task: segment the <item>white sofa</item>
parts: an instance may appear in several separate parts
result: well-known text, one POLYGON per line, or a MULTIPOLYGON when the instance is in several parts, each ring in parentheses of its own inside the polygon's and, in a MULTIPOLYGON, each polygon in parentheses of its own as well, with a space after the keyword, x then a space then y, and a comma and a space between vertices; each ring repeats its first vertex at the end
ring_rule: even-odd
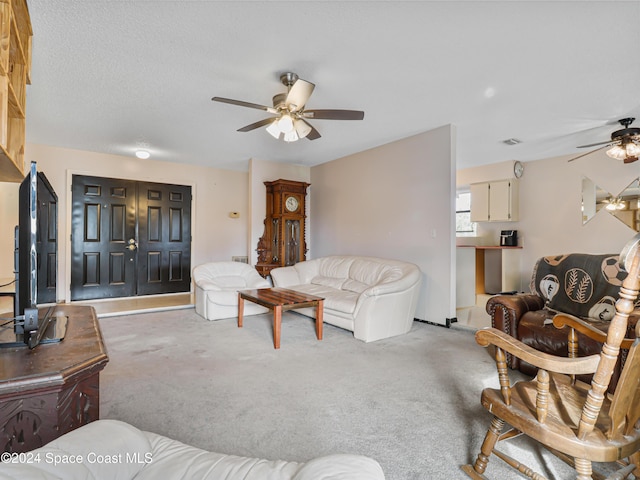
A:
MULTIPOLYGON (((323 257, 298 263, 289 267, 282 267, 271 270, 271 275, 274 286, 286 288, 325 298, 323 322, 352 331, 357 339, 368 342, 406 333, 411 329, 416 309, 421 281, 421 272, 415 264, 401 261, 371 257, 345 255, 323 257)), ((315 318, 315 308, 302 308, 295 311, 315 318)))
POLYGON ((27 453, 3 459, 0 465, 0 480, 130 480, 318 480, 322 479, 343 480, 385 480, 381 466, 374 460, 364 456, 343 454, 321 457, 302 463, 277 460, 273 461, 209 452, 154 433, 142 431, 131 425, 115 420, 98 420, 70 432, 42 447, 27 453))
MULTIPOLYGON (((195 311, 201 316, 209 320, 215 320, 233 317, 237 317, 238 311, 238 290, 260 288, 267 288, 271 286, 270 282, 259 275, 255 268, 247 264, 239 262, 211 262, 195 267, 192 275, 195 286, 195 311)), ((251 302, 245 302, 244 315, 254 315, 269 312, 266 308, 251 302)))

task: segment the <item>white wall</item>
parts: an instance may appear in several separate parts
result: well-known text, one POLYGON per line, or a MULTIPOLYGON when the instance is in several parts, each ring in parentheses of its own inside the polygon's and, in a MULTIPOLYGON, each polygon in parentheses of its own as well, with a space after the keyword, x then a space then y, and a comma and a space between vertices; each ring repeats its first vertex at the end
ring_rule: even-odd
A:
MULTIPOLYGON (((254 266, 257 262, 257 254, 256 250, 258 242, 264 231, 264 222, 266 214, 266 188, 263 182, 281 179, 310 183, 310 168, 306 166, 266 161, 257 159, 251 159, 249 165, 249 195, 250 217, 248 233, 249 254, 249 263, 254 266)), ((307 248, 311 250, 311 241, 309 219, 306 221, 306 233, 307 248)), ((306 206, 307 216, 310 212, 312 185, 307 191, 306 206)), ((310 250, 306 258, 312 258, 310 250)))
MULTIPOLYGON (((482 237, 478 243, 485 245, 497 244, 501 229, 518 229, 519 244, 523 246, 520 269, 522 288, 527 290, 532 269, 537 257, 575 252, 590 253, 618 253, 635 232, 620 221, 603 210, 583 226, 581 211, 581 188, 584 175, 612 194, 617 194, 640 175, 640 162, 626 165, 608 157, 601 151, 571 162, 567 162, 573 155, 526 162, 524 174, 520 180, 520 221, 510 223, 480 223, 477 232, 482 237)), ((457 177, 458 188, 468 183, 505 178, 511 175, 510 162, 459 171, 457 177)))
POLYGON ((455 179, 455 130, 451 125, 440 128, 316 166, 311 168, 311 180, 314 195, 311 216, 314 257, 336 254, 368 255, 409 261, 417 264, 423 273, 423 283, 416 318, 442 324, 455 315, 455 238, 454 215, 455 179))
MULTIPOLYGON (((72 174, 90 175, 115 178, 125 178, 155 182, 188 185, 192 186, 193 201, 192 222, 192 266, 215 260, 231 260, 232 256, 245 255, 248 250, 246 233, 248 228, 248 173, 238 172, 184 164, 140 159, 31 144, 27 144, 25 154, 27 161, 37 161, 39 172, 43 170, 59 197, 58 218, 58 232, 60 240, 58 266, 58 300, 69 299, 70 265, 70 206, 71 200, 70 183, 72 174), (240 218, 229 218, 229 212, 240 212, 240 218)), ((0 276, 6 276, 7 243, 3 233, 2 254, 3 261, 0 276)), ((17 203, 14 209, 15 219, 0 218, 0 225, 3 232, 7 229, 5 224, 17 225, 17 203)), ((12 276, 13 266, 13 243, 11 242, 11 264, 8 272, 12 276)), ((2 212, 8 195, 2 188, 2 212)), ((17 192, 18 184, 8 184, 14 186, 17 192)))

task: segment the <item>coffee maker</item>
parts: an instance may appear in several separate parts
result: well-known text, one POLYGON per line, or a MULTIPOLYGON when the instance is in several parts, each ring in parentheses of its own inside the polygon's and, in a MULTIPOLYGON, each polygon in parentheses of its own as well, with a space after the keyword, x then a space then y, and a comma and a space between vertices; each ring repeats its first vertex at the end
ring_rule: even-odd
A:
POLYGON ((500 237, 500 246, 517 246, 517 230, 502 230, 500 237))

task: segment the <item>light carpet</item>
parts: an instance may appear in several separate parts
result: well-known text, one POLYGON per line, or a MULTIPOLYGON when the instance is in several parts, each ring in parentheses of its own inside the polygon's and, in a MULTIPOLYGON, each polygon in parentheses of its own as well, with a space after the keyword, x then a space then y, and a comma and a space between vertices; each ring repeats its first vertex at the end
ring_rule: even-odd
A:
MULTIPOLYGON (((488 351, 475 343, 472 331, 415 323, 408 334, 366 344, 353 338, 353 333, 325 324, 323 341, 316 340, 313 321, 290 311, 283 314, 281 348, 274 350, 270 314, 245 317, 244 328, 238 328, 234 318, 209 322, 188 309, 99 319, 110 360, 101 375, 101 417, 124 420, 144 430, 152 431, 207 450, 245 456, 300 461, 335 453, 352 453, 370 456, 380 463, 388 480, 449 479, 466 478, 459 466, 474 460, 491 418, 479 403, 482 387, 498 385, 495 365, 488 351)), ((516 439, 505 451, 544 465, 538 469, 550 478, 572 478, 569 467, 524 440, 516 439)), ((518 478, 517 474, 493 457, 486 472, 493 478, 518 478)))

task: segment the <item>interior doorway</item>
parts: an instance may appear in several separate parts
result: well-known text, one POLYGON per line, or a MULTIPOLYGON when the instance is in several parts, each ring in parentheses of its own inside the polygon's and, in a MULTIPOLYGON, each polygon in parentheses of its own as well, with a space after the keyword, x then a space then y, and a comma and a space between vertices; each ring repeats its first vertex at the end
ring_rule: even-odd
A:
POLYGON ((191 187, 187 186, 79 175, 73 175, 72 180, 71 301, 135 296, 142 295, 185 292, 190 291, 191 225, 191 187))

